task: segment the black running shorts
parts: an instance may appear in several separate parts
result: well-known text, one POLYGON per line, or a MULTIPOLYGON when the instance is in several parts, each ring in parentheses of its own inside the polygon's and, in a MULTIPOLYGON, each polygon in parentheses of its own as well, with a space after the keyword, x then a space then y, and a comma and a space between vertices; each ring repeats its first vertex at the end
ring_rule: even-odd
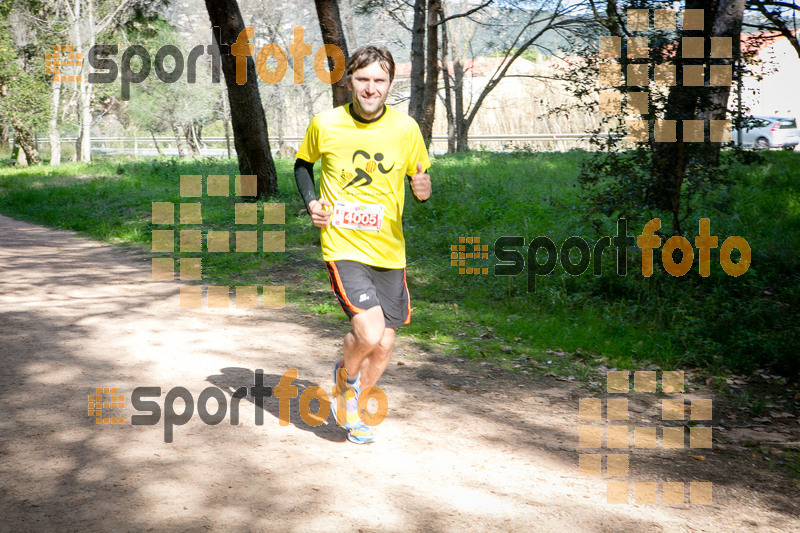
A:
POLYGON ((390 269, 371 266, 355 261, 342 260, 326 262, 333 290, 343 310, 350 319, 357 314, 376 306, 381 306, 384 315, 386 327, 395 328, 410 323, 410 298, 406 282, 405 269, 390 269))

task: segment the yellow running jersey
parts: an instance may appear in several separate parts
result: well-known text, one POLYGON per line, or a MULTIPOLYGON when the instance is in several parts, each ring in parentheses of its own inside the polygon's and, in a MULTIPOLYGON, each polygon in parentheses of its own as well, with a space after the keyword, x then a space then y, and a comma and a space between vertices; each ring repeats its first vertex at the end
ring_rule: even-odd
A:
MULTIPOLYGON (((332 217, 332 223, 321 230, 321 242, 324 261, 350 260, 385 268, 402 268, 406 267, 405 244, 402 229, 402 215, 404 206, 406 177, 416 174, 417 162, 422 163, 423 172, 431 165, 417 122, 409 116, 386 106, 384 114, 374 121, 364 122, 352 117, 348 104, 315 115, 307 131, 296 157, 314 164, 321 156, 321 197, 334 205, 344 205, 356 210, 363 209, 365 225, 368 213, 374 223, 380 209, 379 205, 383 206, 380 230, 346 228, 335 224, 336 215, 332 217)), ((362 218, 355 214, 356 223, 362 218)))

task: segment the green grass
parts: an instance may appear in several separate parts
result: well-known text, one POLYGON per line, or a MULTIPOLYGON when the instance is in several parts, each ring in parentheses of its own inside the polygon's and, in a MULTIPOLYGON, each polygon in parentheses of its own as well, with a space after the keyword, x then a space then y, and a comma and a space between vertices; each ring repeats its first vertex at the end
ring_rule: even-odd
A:
MULTIPOLYGON (((710 217, 712 233, 722 241, 731 234, 747 238, 753 253, 751 270, 740 278, 729 278, 719 267, 718 253, 712 253, 712 276, 701 279, 695 272, 678 279, 666 274, 658 261, 652 278, 641 277, 641 253, 629 250, 627 277, 616 276, 613 250, 603 255, 602 275, 569 276, 559 265, 550 275, 537 277, 535 293, 527 290, 526 276, 494 276, 494 241, 501 236, 521 236, 526 244, 538 236, 547 236, 559 247, 569 236, 584 236, 592 246, 600 236, 616 234, 615 221, 590 216, 575 181, 585 152, 564 153, 462 154, 437 158, 432 168, 434 195, 426 204, 417 204, 407 195, 404 223, 414 321, 401 332, 424 349, 434 349, 453 356, 491 359, 499 366, 530 373, 546 371, 587 381, 599 361, 621 368, 705 366, 719 372, 771 365, 784 372, 793 372, 795 339, 800 337, 798 314, 800 294, 796 265, 800 241, 800 185, 797 174, 800 156, 790 153, 768 153, 765 165, 739 168, 732 186, 709 195, 687 226, 691 241, 700 217, 710 217), (490 275, 462 275, 450 263, 450 248, 461 237, 478 237, 489 246, 489 258, 469 261, 470 265, 488 267, 490 275)), ((58 167, 0 168, 0 213, 54 227, 75 229, 97 240, 149 249, 152 229, 161 229, 150 222, 151 202, 180 202, 180 174, 237 174, 236 161, 215 159, 183 160, 170 159, 142 160, 111 158, 88 164, 64 164, 58 167)), ((293 160, 277 160, 280 193, 272 201, 287 203, 286 226, 260 228, 286 230, 286 254, 203 254, 204 284, 287 284, 287 300, 333 324, 344 324, 320 260, 319 231, 312 227, 297 193, 292 175, 293 160)), ((233 217, 235 197, 203 197, 203 229, 237 230, 233 217)), ((634 236, 642 231, 632 220, 629 233, 634 236)))

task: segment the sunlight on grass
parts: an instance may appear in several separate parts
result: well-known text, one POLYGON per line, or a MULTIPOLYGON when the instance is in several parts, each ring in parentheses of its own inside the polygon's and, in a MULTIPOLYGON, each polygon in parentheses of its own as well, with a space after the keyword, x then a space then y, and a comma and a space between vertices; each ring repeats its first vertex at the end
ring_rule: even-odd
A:
MULTIPOLYGON (((417 204, 407 195, 404 219, 413 320, 400 334, 421 347, 455 357, 491 359, 511 370, 530 373, 545 371, 586 381, 600 360, 611 366, 632 368, 644 363, 672 369, 681 365, 745 366, 787 351, 796 325, 788 323, 800 297, 795 267, 800 246, 800 184, 796 178, 797 154, 768 153, 768 165, 738 168, 732 178, 736 186, 710 193, 698 215, 712 217, 712 232, 722 240, 729 235, 745 235, 753 250, 753 270, 738 280, 723 276, 716 258, 710 278, 677 279, 658 270, 652 278, 642 278, 636 248, 629 252, 628 276, 616 276, 613 254, 603 255, 602 275, 569 276, 559 264, 550 275, 536 277, 536 292, 528 292, 525 272, 517 276, 494 276, 494 243, 500 236, 521 236, 526 245, 517 249, 526 257, 527 244, 536 236, 547 236, 558 246, 575 234, 594 244, 600 236, 616 234, 615 221, 589 213, 575 186, 578 169, 586 154, 576 151, 567 153, 471 153, 436 157, 432 171, 434 195, 426 204, 417 204), (478 237, 489 246, 490 257, 479 262, 490 270, 490 275, 466 276, 450 265, 450 248, 461 237, 478 237), (793 280, 783 289, 775 284, 776 279, 793 280), (779 330, 765 324, 770 321, 786 325, 779 330)), ((180 202, 179 179, 182 174, 238 174, 236 161, 210 158, 196 160, 109 158, 90 163, 66 163, 58 167, 0 168, 0 210, 7 215, 51 226, 77 230, 91 237, 116 244, 137 245, 148 254, 152 235, 151 202, 180 202)), ((346 327, 344 317, 332 294, 319 249, 319 231, 311 225, 293 182, 293 160, 277 159, 279 194, 269 201, 286 203, 286 253, 192 254, 202 256, 206 284, 281 284, 297 268, 301 269, 287 285, 287 300, 302 309, 346 327)), ((203 197, 203 228, 234 232, 233 197, 203 197)), ((696 221, 686 226, 696 232, 696 221)))

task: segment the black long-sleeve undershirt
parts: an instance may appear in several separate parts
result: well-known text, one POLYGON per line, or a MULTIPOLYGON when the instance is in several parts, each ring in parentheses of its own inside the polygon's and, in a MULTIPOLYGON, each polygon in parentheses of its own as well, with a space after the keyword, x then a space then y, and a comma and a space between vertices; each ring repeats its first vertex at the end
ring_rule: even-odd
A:
POLYGON ((313 163, 298 158, 295 163, 294 170, 294 174, 297 186, 301 196, 306 206, 307 211, 310 213, 309 206, 310 202, 317 199, 315 189, 313 174, 313 163))

